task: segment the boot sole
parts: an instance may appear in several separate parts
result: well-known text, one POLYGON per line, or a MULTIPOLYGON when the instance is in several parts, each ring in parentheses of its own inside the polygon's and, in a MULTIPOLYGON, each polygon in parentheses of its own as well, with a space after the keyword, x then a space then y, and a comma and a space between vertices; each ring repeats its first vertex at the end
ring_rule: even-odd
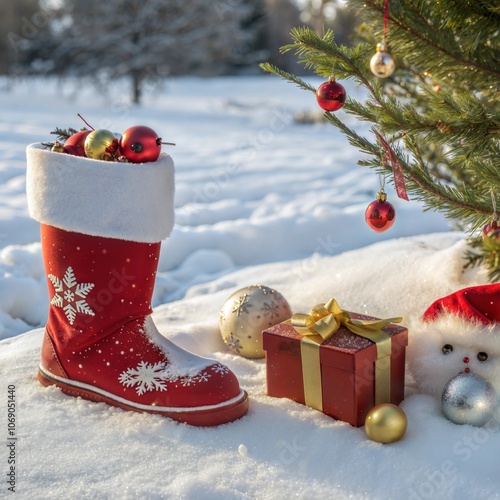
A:
POLYGON ((84 383, 60 377, 49 373, 40 366, 38 374, 38 379, 41 384, 46 387, 55 385, 66 394, 74 397, 78 397, 95 402, 101 402, 129 411, 157 414, 184 423, 195 426, 215 426, 230 422, 240 418, 247 412, 249 404, 247 392, 242 389, 238 396, 222 403, 208 406, 178 408, 144 405, 130 401, 98 388, 84 383))

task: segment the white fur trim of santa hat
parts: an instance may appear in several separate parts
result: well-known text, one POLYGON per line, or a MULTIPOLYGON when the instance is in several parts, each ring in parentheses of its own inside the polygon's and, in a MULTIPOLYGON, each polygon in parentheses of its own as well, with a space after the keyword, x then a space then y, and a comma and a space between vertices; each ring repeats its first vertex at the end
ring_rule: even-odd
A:
POLYGON ((38 222, 69 231, 96 236, 107 237, 139 242, 152 243, 158 242, 169 236, 174 224, 174 164, 172 158, 162 153, 157 161, 140 164, 102 161, 61 153, 52 152, 40 144, 32 144, 27 147, 27 191, 29 214, 38 222))

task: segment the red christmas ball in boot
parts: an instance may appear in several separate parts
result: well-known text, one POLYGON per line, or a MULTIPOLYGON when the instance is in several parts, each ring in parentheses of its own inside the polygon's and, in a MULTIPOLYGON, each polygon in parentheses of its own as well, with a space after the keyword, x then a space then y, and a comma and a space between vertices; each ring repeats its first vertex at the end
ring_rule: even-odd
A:
POLYGON ((377 199, 369 204, 365 213, 365 218, 366 222, 371 229, 377 232, 383 232, 389 229, 394 224, 396 216, 395 210, 392 204, 388 202, 386 193, 382 190, 376 196, 377 199))
POLYGON ((328 81, 320 85, 317 90, 316 93, 317 102, 321 108, 327 111, 337 111, 343 106, 346 98, 346 92, 343 86, 335 81, 335 77, 331 76, 328 81))
POLYGON ((138 163, 153 162, 157 160, 161 151, 162 140, 154 130, 146 126, 133 126, 126 130, 122 135, 119 144, 120 153, 132 163, 138 163))
POLYGON ((84 147, 86 138, 91 132, 91 130, 82 130, 70 136, 65 142, 63 148, 65 153, 76 156, 86 156, 84 147))

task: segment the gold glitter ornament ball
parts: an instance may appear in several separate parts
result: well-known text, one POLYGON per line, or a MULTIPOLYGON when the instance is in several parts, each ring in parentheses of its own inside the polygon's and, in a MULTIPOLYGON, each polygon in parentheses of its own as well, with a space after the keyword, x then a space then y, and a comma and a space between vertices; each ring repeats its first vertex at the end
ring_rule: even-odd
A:
POLYGON ((96 129, 89 133, 85 139, 84 146, 85 155, 89 158, 101 160, 106 156, 106 153, 114 152, 118 147, 118 140, 115 136, 114 133, 106 129, 96 129))
POLYGON ((279 292, 266 286, 255 285, 243 288, 237 291, 228 298, 223 307, 220 314, 220 327, 222 339, 232 351, 244 357, 251 358, 263 358, 265 353, 262 347, 262 331, 290 318, 292 314, 289 304, 279 292))
POLYGON ((365 420, 365 431, 369 439, 376 442, 386 444, 398 441, 404 436, 407 428, 407 417, 403 410, 397 406, 389 403, 385 403, 374 406, 368 413, 365 420))

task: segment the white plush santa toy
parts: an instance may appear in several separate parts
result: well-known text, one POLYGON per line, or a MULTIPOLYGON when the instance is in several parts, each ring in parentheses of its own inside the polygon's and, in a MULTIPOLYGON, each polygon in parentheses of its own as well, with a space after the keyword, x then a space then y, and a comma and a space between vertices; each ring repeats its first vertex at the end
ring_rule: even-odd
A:
POLYGON ((409 368, 420 391, 430 394, 440 399, 445 385, 451 379, 461 372, 478 374, 491 383, 500 396, 500 283, 465 288, 435 301, 424 313, 423 320, 409 346, 408 357, 409 368))

